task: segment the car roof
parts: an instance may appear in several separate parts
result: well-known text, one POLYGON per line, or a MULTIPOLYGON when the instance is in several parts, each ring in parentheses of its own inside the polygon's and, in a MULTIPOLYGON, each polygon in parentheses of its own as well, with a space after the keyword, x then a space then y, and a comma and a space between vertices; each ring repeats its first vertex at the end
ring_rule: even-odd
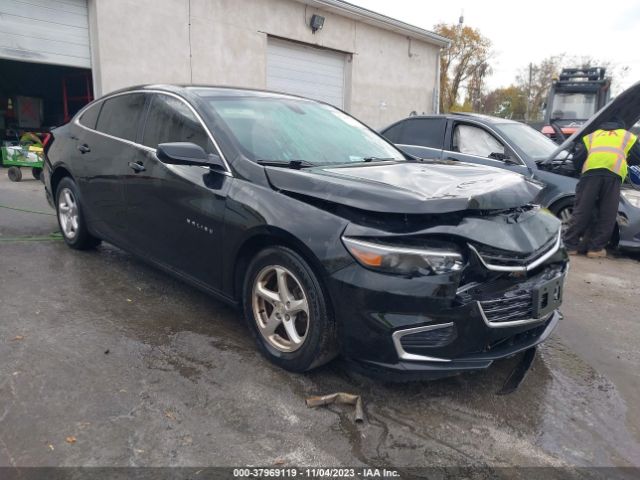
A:
POLYGON ((188 96, 195 90, 209 90, 213 96, 225 96, 232 97, 237 96, 263 98, 267 97, 274 98, 283 98, 313 100, 304 97, 278 92, 263 90, 246 88, 227 86, 221 86, 198 84, 145 84, 141 85, 137 85, 124 88, 111 92, 105 95, 106 96, 134 91, 146 90, 153 91, 164 91, 177 94, 184 96, 188 96))
POLYGON ((399 120, 402 121, 415 118, 442 118, 464 120, 470 120, 470 119, 486 123, 496 124, 511 123, 517 124, 521 122, 503 118, 482 114, 467 112, 453 112, 445 114, 419 115, 410 116, 399 120))

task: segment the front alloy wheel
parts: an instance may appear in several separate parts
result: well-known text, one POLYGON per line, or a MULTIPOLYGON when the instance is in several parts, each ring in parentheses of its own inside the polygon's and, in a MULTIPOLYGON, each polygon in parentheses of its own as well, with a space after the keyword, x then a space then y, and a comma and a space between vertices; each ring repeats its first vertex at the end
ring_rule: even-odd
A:
POLYGON ((564 208, 563 208, 559 211, 557 215, 560 220, 561 220, 563 232, 567 230, 570 224, 572 216, 573 210, 572 206, 568 206, 564 208))
POLYGON ((312 267, 296 252, 284 246, 271 246, 261 251, 252 259, 247 268, 242 292, 244 312, 248 326, 262 354, 276 365, 294 372, 303 372, 317 367, 331 360, 338 354, 337 325, 332 313, 328 298, 325 294, 319 278, 312 267))
POLYGON ((302 346, 309 330, 309 305, 305 294, 300 282, 293 273, 281 266, 270 265, 260 271, 254 283, 252 298, 253 313, 260 333, 271 346, 282 352, 294 352, 302 346))

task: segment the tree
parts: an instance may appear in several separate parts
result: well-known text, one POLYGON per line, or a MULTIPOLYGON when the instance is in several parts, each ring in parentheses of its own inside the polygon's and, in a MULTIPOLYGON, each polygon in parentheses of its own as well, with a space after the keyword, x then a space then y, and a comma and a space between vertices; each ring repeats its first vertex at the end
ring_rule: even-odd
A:
POLYGON ((550 56, 538 63, 522 68, 516 79, 517 86, 526 92, 529 98, 529 120, 538 120, 542 118, 542 110, 552 84, 553 80, 558 78, 562 68, 568 68, 572 67, 579 68, 602 67, 607 68, 607 75, 612 77, 612 90, 616 87, 628 72, 629 68, 625 66, 620 66, 610 61, 596 59, 589 56, 568 56, 564 53, 550 56))
POLYGON ((482 108, 480 112, 495 116, 517 120, 523 120, 526 112, 526 105, 527 91, 521 87, 516 85, 512 85, 508 87, 495 89, 482 97, 482 108))
POLYGON ((473 80, 472 90, 474 95, 469 94, 469 101, 480 97, 476 93, 481 91, 485 77, 490 73, 489 61, 491 43, 489 39, 483 36, 478 29, 466 26, 451 24, 438 24, 433 28, 436 33, 447 38, 452 42, 450 47, 442 52, 440 60, 441 69, 440 74, 440 108, 442 112, 449 112, 452 106, 457 103, 459 93, 463 85, 467 82, 473 80))
POLYGON ((554 79, 558 78, 565 56, 563 55, 555 55, 547 58, 536 64, 530 64, 530 66, 522 69, 516 80, 517 86, 525 92, 525 99, 529 97, 529 121, 541 118, 542 110, 550 88, 554 79))

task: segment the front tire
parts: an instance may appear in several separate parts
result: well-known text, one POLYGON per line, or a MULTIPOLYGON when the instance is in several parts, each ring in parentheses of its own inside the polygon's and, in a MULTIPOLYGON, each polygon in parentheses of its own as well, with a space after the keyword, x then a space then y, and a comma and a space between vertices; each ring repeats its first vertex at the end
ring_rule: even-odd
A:
POLYGON ((273 363, 291 372, 302 372, 310 370, 330 361, 337 356, 337 332, 335 320, 331 314, 327 299, 316 275, 304 259, 288 248, 277 246, 262 250, 250 263, 245 279, 243 291, 243 303, 245 318, 262 354, 273 363))
POLYGON ((574 205, 574 198, 568 198, 560 201, 555 205, 553 206, 552 213, 561 220, 563 232, 569 227, 569 225, 572 217, 574 205))
POLYGON ((75 182, 71 178, 67 177, 61 180, 56 190, 56 207, 59 226, 63 236, 64 240, 69 247, 79 250, 85 250, 94 248, 100 243, 100 239, 93 236, 88 231, 83 213, 79 191, 75 182))

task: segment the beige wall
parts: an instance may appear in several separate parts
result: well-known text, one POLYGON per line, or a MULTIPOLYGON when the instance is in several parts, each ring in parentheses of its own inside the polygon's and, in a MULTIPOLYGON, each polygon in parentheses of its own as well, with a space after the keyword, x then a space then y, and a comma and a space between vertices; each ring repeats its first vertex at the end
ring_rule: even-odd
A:
POLYGON ((407 115, 412 111, 432 113, 437 58, 439 47, 419 40, 410 40, 404 35, 379 28, 326 11, 321 11, 292 0, 89 0, 92 60, 96 90, 100 95, 127 86, 144 83, 195 83, 266 88, 266 48, 268 35, 280 37, 349 53, 346 80, 346 109, 376 129, 407 115), (319 13, 326 18, 324 29, 313 35, 305 22, 314 13, 319 13), (191 36, 189 36, 189 19, 191 19, 191 36))

